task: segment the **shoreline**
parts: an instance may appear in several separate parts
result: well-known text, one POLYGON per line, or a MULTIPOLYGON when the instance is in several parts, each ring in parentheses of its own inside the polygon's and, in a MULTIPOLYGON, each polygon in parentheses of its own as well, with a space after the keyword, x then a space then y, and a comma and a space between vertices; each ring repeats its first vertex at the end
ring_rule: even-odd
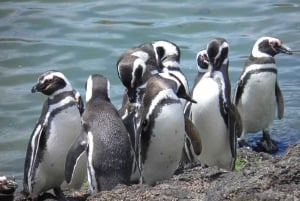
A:
MULTIPOLYGON (((72 201, 93 200, 271 200, 296 200, 300 199, 300 144, 296 144, 288 147, 284 154, 277 156, 273 156, 269 154, 255 152, 246 148, 242 148, 238 149, 238 158, 244 163, 242 169, 231 172, 224 171, 214 167, 203 168, 199 166, 185 169, 180 173, 167 180, 158 182, 154 187, 142 184, 134 184, 130 186, 119 185, 111 191, 103 191, 90 196, 87 187, 82 188, 76 195, 69 191, 64 191, 67 198, 72 201)), ((24 198, 20 193, 16 193, 15 198, 16 201, 24 200, 24 198)), ((52 198, 47 198, 43 200, 55 200, 52 198)))

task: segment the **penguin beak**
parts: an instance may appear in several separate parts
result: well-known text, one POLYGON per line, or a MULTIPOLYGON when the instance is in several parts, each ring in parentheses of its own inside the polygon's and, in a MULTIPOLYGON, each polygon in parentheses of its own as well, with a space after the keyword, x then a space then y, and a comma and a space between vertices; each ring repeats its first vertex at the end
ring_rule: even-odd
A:
POLYGON ((33 86, 31 89, 31 93, 33 93, 37 92, 36 86, 33 86))
POLYGON ((31 91, 32 93, 39 92, 40 92, 46 88, 46 85, 44 84, 38 83, 32 87, 31 91))
POLYGON ((183 98, 187 100, 188 101, 193 102, 191 103, 196 103, 198 102, 194 100, 187 94, 186 94, 183 96, 180 97, 183 98))
POLYGON ((135 103, 136 101, 136 97, 137 99, 136 94, 137 93, 136 89, 130 88, 129 90, 128 88, 127 95, 130 103, 135 103))
POLYGON ((277 51, 280 53, 289 54, 287 55, 292 55, 293 54, 291 49, 289 47, 282 45, 280 46, 276 46, 274 47, 276 50, 277 51))
POLYGON ((189 96, 191 95, 188 95, 183 85, 180 85, 180 86, 177 92, 177 96, 180 98, 186 99, 186 100, 191 102, 194 103, 198 103, 189 96))

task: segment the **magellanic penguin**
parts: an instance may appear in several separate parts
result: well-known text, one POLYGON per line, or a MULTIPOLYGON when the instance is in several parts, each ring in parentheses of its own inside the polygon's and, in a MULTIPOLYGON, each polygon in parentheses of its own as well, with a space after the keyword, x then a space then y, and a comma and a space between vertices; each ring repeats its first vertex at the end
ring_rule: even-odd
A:
MULTIPOLYGON (((192 165, 197 162, 197 158, 201 151, 202 150, 198 148, 201 147, 201 142, 200 144, 201 140, 197 129, 192 122, 189 122, 191 105, 194 104, 191 102, 187 102, 184 108, 184 112, 186 120, 186 128, 189 129, 196 130, 193 132, 187 131, 187 135, 185 137, 185 146, 184 144, 182 159, 180 163, 180 168, 184 168, 187 165, 192 165), (198 143, 199 145, 194 145, 195 143, 197 144, 198 143)), ((191 91, 191 95, 193 96, 194 89, 202 77, 206 72, 208 72, 209 63, 207 54, 206 49, 199 51, 196 56, 196 60, 198 73, 197 74, 194 81, 194 85, 191 91)))
POLYGON ((229 46, 227 42, 224 38, 215 38, 208 43, 206 49, 209 62, 209 71, 205 73, 198 83, 196 85, 192 97, 197 103, 191 105, 190 118, 200 133, 202 145, 202 151, 198 158, 202 165, 215 166, 229 170, 233 170, 235 166, 236 152, 236 132, 240 132, 239 123, 237 123, 236 112, 230 98, 230 84, 228 74, 228 62, 229 64, 228 56, 229 46))
POLYGON ((37 199, 41 193, 53 189, 56 196, 60 199, 64 199, 60 186, 64 180, 64 167, 67 153, 73 141, 79 136, 81 128, 81 121, 80 112, 78 106, 79 94, 75 92, 67 78, 60 72, 52 70, 40 75, 36 84, 32 88, 31 92, 40 92, 48 96, 48 98, 44 103, 41 115, 34 129, 29 141, 24 167, 24 193, 29 195, 32 199, 37 199))
POLYGON ((184 143, 185 123, 183 111, 183 106, 180 101, 179 97, 191 100, 184 90, 179 90, 179 87, 183 87, 179 81, 167 73, 160 73, 151 77, 148 81, 142 101, 137 126, 138 124, 139 144, 139 162, 142 174, 141 181, 153 186, 157 181, 169 178, 173 175, 178 166, 181 157, 182 149, 184 143))
MULTIPOLYGON (((191 90, 191 96, 193 95, 194 89, 195 87, 198 83, 202 77, 206 72, 208 72, 209 63, 207 53, 205 48, 204 50, 202 50, 197 53, 196 60, 198 73, 197 74, 194 81, 194 84, 191 90)), ((187 102, 187 104, 185 106, 184 112, 187 117, 191 116, 190 115, 190 109, 192 102, 187 102)))
POLYGON ((275 116, 276 106, 277 104, 277 115, 280 120, 283 116, 284 112, 284 102, 281 91, 278 84, 277 75, 277 68, 275 62, 274 56, 279 53, 292 54, 292 51, 287 47, 283 45, 282 41, 276 38, 268 37, 260 37, 255 43, 253 47, 252 52, 245 64, 244 69, 239 79, 235 93, 234 102, 241 116, 243 127, 241 139, 242 141, 246 133, 253 133, 263 130, 263 137, 260 146, 263 152, 275 153, 278 149, 276 143, 270 138, 269 131, 275 116))
MULTIPOLYGON (((132 144, 134 150, 138 150, 137 149, 138 144, 136 140, 137 136, 136 127, 136 121, 137 115, 148 79, 153 75, 151 74, 156 74, 159 72, 158 65, 156 62, 154 50, 147 50, 147 53, 142 49, 138 47, 134 47, 128 49, 122 54, 117 62, 117 67, 118 75, 122 83, 126 87, 125 92, 123 96, 123 100, 121 108, 118 111, 130 135, 132 144)), ((132 180, 138 180, 139 176, 139 169, 137 165, 138 164, 134 164, 136 172, 135 175, 138 175, 132 180)))
MULTIPOLYGON (((157 61, 158 66, 159 64, 159 69, 160 69, 164 72, 166 72, 180 80, 181 84, 182 83, 187 94, 189 94, 189 86, 188 81, 186 77, 180 68, 180 58, 181 54, 180 49, 176 44, 170 41, 164 40, 156 40, 158 41, 153 41, 149 43, 142 44, 140 47, 146 51, 145 48, 146 46, 147 48, 151 45, 155 53, 157 61)), ((185 99, 181 99, 183 105, 187 104, 185 99)))
MULTIPOLYGON (((82 143, 78 143, 81 146, 73 147, 73 154, 68 155, 68 166, 71 167, 76 164, 76 155, 79 156, 82 152, 86 150, 88 161, 88 179, 91 192, 93 193, 105 190, 110 190, 120 183, 129 185, 134 155, 131 145, 129 134, 120 117, 117 110, 110 101, 109 93, 110 87, 109 81, 102 75, 95 74, 88 77, 86 84, 86 107, 82 117, 82 126, 83 128, 81 138, 82 143)), ((70 174, 69 177, 73 175, 70 174)))

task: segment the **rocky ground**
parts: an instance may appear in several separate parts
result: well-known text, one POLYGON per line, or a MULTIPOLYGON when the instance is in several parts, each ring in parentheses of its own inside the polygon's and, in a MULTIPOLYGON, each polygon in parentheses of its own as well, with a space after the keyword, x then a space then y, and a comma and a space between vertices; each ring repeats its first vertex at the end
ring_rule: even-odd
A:
MULTIPOLYGON (((274 157, 268 154, 255 152, 248 149, 244 148, 238 150, 238 160, 242 166, 237 167, 240 169, 233 172, 226 172, 214 167, 205 168, 197 167, 183 170, 180 174, 174 175, 171 179, 160 182, 153 187, 139 184, 128 186, 120 185, 111 191, 106 191, 93 195, 89 195, 88 191, 85 187, 81 190, 80 195, 72 195, 72 193, 65 191, 67 198, 74 201, 89 200, 180 200, 233 200, 237 201, 252 200, 265 200, 263 201, 284 200, 292 201, 295 200, 300 200, 300 144, 296 144, 288 148, 285 154, 274 157)), ((20 195, 16 195, 14 199, 19 201, 25 199, 20 195)), ((45 198, 45 200, 54 200, 50 198, 45 198)))

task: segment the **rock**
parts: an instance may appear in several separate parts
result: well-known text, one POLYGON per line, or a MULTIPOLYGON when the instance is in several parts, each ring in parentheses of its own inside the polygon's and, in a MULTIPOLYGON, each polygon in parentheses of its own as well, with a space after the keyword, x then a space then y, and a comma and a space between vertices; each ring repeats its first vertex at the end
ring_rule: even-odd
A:
POLYGON ((250 200, 263 200, 267 201, 280 200, 300 200, 300 143, 289 147, 284 155, 278 156, 274 156, 264 153, 258 153, 246 148, 238 149, 238 157, 246 163, 244 167, 239 171, 230 172, 221 170, 215 167, 203 168, 198 166, 190 169, 184 169, 179 175, 174 175, 171 179, 159 182, 154 186, 136 184, 129 186, 119 185, 111 191, 105 191, 92 195, 88 195, 88 191, 86 188, 81 190, 82 196, 72 196, 70 192, 65 192, 66 196, 71 200, 77 201, 88 200, 134 200, 138 201, 143 200, 217 200, 239 201, 250 200))
POLYGON ((5 201, 13 200, 14 198, 14 193, 17 187, 17 183, 15 181, 14 177, 4 176, 0 176, 0 200, 5 201))

